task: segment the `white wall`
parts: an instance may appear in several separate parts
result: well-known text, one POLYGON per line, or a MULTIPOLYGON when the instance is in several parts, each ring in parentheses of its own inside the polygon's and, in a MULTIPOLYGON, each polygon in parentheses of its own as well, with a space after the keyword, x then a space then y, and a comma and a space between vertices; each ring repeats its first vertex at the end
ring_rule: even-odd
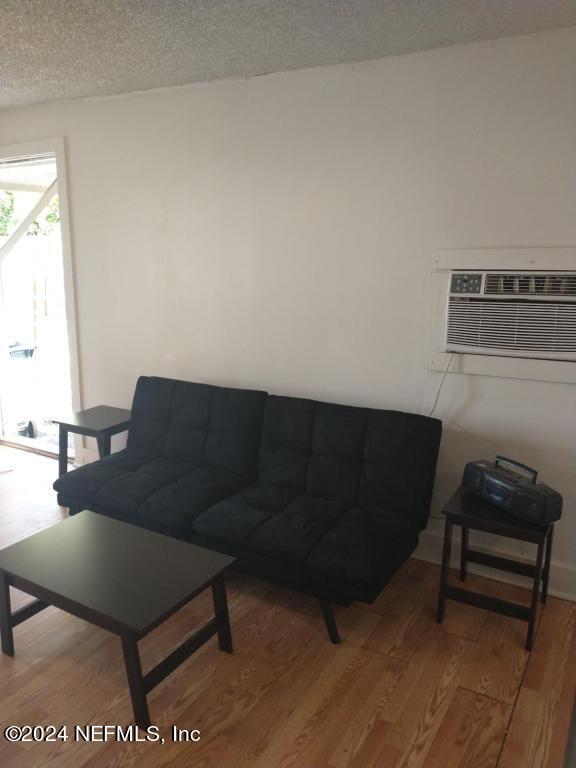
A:
MULTIPOLYGON (((491 246, 576 246, 576 28, 444 49, 380 61, 286 73, 240 81, 191 86, 115 98, 61 103, 0 112, 0 145, 58 135, 67 139, 83 397, 85 407, 101 402, 128 406, 136 377, 145 372, 353 403, 421 411, 430 403, 439 374, 427 371, 426 314, 429 262, 437 248, 491 246)), ((447 423, 437 486, 438 502, 457 484, 466 458, 492 455, 497 448, 539 468, 543 479, 564 492, 566 505, 556 542, 555 591, 576 596, 576 393, 575 386, 492 378, 449 376, 437 412, 454 420, 447 423)), ((434 521, 422 549, 435 557, 439 550, 434 521)))

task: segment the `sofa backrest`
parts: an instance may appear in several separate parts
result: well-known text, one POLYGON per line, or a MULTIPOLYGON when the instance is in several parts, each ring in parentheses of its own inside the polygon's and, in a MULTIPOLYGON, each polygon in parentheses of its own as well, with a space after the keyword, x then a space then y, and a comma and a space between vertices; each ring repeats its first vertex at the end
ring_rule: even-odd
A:
POLYGON ((428 517, 442 427, 441 421, 415 414, 338 405, 297 398, 269 396, 266 403, 259 460, 258 477, 260 481, 284 485, 339 503, 342 507, 373 506, 395 511, 411 517, 419 529, 424 527, 428 517))
POLYGON ((157 455, 162 455, 190 462, 194 466, 206 465, 221 468, 247 479, 255 478, 259 445, 266 392, 219 387, 164 378, 143 376, 138 379, 133 401, 131 421, 127 447, 141 449, 157 455))

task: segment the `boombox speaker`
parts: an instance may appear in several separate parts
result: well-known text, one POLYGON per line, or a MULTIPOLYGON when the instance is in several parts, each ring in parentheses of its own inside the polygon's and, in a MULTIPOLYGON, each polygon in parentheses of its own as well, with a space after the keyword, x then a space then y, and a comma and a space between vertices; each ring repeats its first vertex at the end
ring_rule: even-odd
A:
POLYGON ((562 510, 562 496, 556 491, 544 484, 536 482, 537 471, 513 460, 498 455, 494 461, 482 460, 470 462, 466 465, 463 480, 464 492, 478 496, 526 522, 541 526, 553 523, 560 519, 562 510))

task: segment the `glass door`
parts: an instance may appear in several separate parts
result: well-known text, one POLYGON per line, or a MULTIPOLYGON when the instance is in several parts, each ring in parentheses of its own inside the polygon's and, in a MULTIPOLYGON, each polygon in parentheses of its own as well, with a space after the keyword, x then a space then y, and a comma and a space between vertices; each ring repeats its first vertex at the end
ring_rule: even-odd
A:
POLYGON ((33 156, 0 160, 0 394, 1 440, 55 454, 58 450, 58 433, 50 418, 71 411, 71 389, 60 215, 56 158, 52 153, 33 156))

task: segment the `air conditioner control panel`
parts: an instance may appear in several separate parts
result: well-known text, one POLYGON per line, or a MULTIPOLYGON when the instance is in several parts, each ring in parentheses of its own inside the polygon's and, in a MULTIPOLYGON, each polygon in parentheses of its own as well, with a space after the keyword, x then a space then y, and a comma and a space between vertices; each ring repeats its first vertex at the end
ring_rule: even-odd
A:
POLYGON ((453 273, 451 277, 450 294, 481 294, 482 278, 482 273, 453 273))

